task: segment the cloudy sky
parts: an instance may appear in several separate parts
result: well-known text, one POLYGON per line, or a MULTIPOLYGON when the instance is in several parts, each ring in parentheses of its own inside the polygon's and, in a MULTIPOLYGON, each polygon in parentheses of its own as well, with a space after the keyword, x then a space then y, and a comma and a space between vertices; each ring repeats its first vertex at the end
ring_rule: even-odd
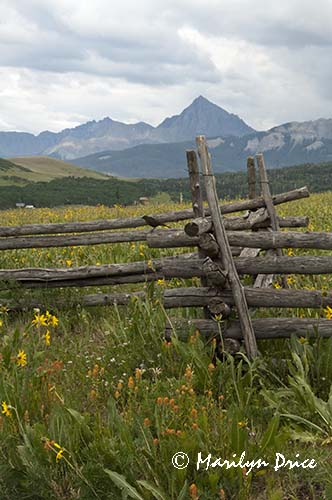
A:
POLYGON ((204 0, 0 0, 0 130, 17 130, 37 133, 45 129, 56 131, 107 116, 125 122, 145 121, 155 125, 167 116, 178 113, 200 94, 229 111, 237 114, 253 127, 263 129, 288 121, 332 117, 332 0, 204 0))

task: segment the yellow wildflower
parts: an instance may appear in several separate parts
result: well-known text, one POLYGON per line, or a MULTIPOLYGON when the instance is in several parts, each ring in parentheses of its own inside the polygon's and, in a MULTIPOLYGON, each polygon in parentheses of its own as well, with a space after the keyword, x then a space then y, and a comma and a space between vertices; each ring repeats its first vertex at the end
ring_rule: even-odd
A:
POLYGON ((288 276, 287 279, 287 284, 289 285, 293 285, 295 281, 293 277, 292 276, 288 276))
POLYGON ((67 267, 71 267, 72 265, 72 260, 68 259, 67 261, 66 259, 66 265, 67 267))
POLYGON ((49 313, 47 310, 45 316, 47 320, 47 326, 57 327, 56 326, 58 325, 59 321, 57 317, 49 313))
POLYGON ((149 269, 154 270, 152 258, 151 260, 150 258, 147 262, 147 266, 149 269))
POLYGON ((10 412, 8 404, 4 401, 3 400, 1 407, 2 405, 2 414, 3 414, 8 417, 11 415, 11 410, 10 412))
POLYGON ((0 319, 0 329, 3 325, 3 320, 0 319))
POLYGON ((280 289, 281 287, 279 283, 275 282, 274 284, 273 282, 273 287, 276 289, 280 289))
POLYGON ((163 286, 166 284, 165 280, 163 279, 158 279, 157 282, 158 285, 163 286))
POLYGON ((51 335, 49 330, 48 329, 44 335, 45 342, 46 346, 50 346, 51 342, 51 335))
POLYGON ((294 252, 293 249, 289 248, 291 249, 288 249, 288 253, 287 251, 288 256, 294 256, 294 252))
POLYGON ((59 444, 54 442, 54 447, 58 449, 59 451, 57 453, 56 457, 56 461, 58 461, 63 458, 64 448, 59 445, 59 444))
POLYGON ((26 365, 27 363, 27 356, 24 350, 19 350, 18 354, 16 358, 16 362, 18 366, 22 366, 22 367, 26 365))
POLYGON ((332 320, 332 308, 329 306, 327 306, 324 310, 324 311, 326 318, 330 320, 331 318, 332 320))
POLYGON ((247 425, 247 421, 239 421, 238 423, 238 427, 241 428, 245 427, 247 425))
POLYGON ((47 317, 43 314, 36 313, 31 323, 35 326, 38 327, 44 326, 48 326, 48 322, 47 317))

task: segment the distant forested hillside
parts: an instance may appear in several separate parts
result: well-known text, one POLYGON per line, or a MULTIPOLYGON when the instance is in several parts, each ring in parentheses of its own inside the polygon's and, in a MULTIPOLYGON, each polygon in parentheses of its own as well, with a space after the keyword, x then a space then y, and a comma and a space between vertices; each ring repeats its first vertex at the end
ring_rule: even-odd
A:
MULTIPOLYGON (((173 201, 178 201, 181 192, 184 200, 190 200, 190 195, 187 178, 179 179, 143 179, 135 182, 126 181, 114 178, 104 180, 68 177, 47 182, 34 182, 22 187, 12 186, 0 187, 0 208, 14 208, 16 203, 21 202, 39 207, 50 207, 71 204, 79 204, 90 205, 103 204, 109 206, 116 204, 121 204, 125 205, 132 204, 140 197, 153 197, 161 193, 167 193, 173 201)), ((271 170, 268 171, 271 187, 274 193, 286 191, 306 185, 311 192, 332 191, 332 163, 325 163, 316 165, 310 164, 271 170)), ((217 174, 216 177, 219 196, 223 199, 228 199, 247 196, 247 178, 245 172, 217 174)))

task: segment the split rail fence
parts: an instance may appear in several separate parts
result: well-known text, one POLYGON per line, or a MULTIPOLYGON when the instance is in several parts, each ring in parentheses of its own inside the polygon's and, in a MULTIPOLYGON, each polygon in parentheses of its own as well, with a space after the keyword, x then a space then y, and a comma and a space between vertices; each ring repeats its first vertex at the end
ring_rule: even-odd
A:
MULTIPOLYGON (((211 159, 204 136, 198 136, 196 140, 201 169, 200 175, 196 151, 187 151, 187 160, 192 198, 192 209, 152 215, 159 224, 190 220, 182 229, 139 229, 147 224, 142 217, 86 222, 0 226, 0 250, 94 245, 127 242, 146 242, 150 248, 190 248, 192 252, 148 261, 69 268, 44 268, 0 269, 0 280, 4 285, 14 283, 25 288, 56 288, 121 285, 176 278, 200 278, 201 286, 166 288, 163 293, 163 305, 165 309, 184 307, 203 307, 204 318, 188 320, 170 317, 166 325, 165 335, 168 339, 176 331, 180 339, 186 336, 192 326, 208 337, 220 335, 220 324, 224 338, 243 340, 249 358, 257 355, 257 339, 282 338, 294 334, 300 336, 319 334, 323 336, 332 336, 332 321, 324 318, 252 318, 252 308, 320 308, 332 306, 332 293, 315 290, 296 290, 287 288, 286 274, 332 274, 332 255, 302 256, 295 257, 282 254, 285 248, 303 248, 332 250, 332 233, 291 231, 308 226, 308 217, 278 217, 275 206, 308 197, 309 193, 306 187, 271 196, 263 155, 256 155, 259 177, 259 182, 256 178, 255 158, 249 157, 247 163, 249 196, 247 200, 220 204, 211 165, 211 159), (283 288, 270 287, 276 275, 282 276, 283 288), (244 286, 242 277, 250 275, 254 278, 252 286, 244 286), (208 207, 203 206, 203 178, 208 207), (258 184, 262 193, 258 196, 256 191, 258 184), (227 215, 244 211, 242 215, 227 215)), ((83 295, 78 300, 82 306, 127 305, 133 297, 145 297, 144 290, 130 293, 118 292, 83 295)), ((39 301, 16 301, 7 302, 12 309, 42 306, 39 301)), ((55 301, 54 307, 66 306, 65 302, 55 301)))

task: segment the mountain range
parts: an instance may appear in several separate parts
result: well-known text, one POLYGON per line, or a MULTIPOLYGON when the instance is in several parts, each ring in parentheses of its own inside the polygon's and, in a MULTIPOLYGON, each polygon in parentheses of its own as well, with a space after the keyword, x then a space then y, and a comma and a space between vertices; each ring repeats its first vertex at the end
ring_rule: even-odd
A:
MULTIPOLYGON (((258 132, 240 137, 215 137, 207 140, 212 159, 213 169, 216 173, 228 171, 240 171, 246 169, 246 160, 248 156, 252 156, 259 152, 264 154, 265 162, 268 168, 328 162, 332 160, 332 119, 321 119, 315 121, 298 123, 294 122, 276 127, 266 132, 258 132)), ((121 151, 105 151, 71 161, 80 166, 125 177, 148 178, 178 178, 187 176, 185 152, 188 149, 195 149, 195 141, 151 145, 141 145, 121 151)))
POLYGON ((141 144, 154 143, 180 142, 191 139, 198 134, 204 134, 210 136, 221 134, 223 136, 233 135, 240 136, 255 131, 237 116, 229 113, 200 95, 180 114, 167 118, 156 127, 143 122, 132 124, 127 124, 113 120, 107 117, 99 121, 91 121, 71 129, 66 129, 58 133, 45 131, 36 136, 28 133, 10 132, 0 132, 0 156, 7 157, 25 155, 33 155, 52 156, 62 159, 70 160, 74 158, 108 149, 115 150, 120 150, 141 144))
POLYGON ((185 150, 195 148, 194 140, 196 135, 202 134, 208 137, 215 172, 244 170, 247 156, 262 152, 268 167, 277 167, 308 163, 330 162, 332 158, 332 119, 320 119, 313 121, 287 123, 274 127, 267 131, 256 131, 236 115, 229 113, 200 95, 179 114, 165 119, 156 128, 144 122, 133 124, 125 124, 107 117, 99 121, 91 121, 77 127, 56 133, 45 131, 36 136, 28 133, 12 132, 0 132, 0 157, 9 158, 15 156, 48 156, 68 160, 77 165, 94 170, 123 177, 152 177, 157 178, 182 177, 186 175, 185 150))

